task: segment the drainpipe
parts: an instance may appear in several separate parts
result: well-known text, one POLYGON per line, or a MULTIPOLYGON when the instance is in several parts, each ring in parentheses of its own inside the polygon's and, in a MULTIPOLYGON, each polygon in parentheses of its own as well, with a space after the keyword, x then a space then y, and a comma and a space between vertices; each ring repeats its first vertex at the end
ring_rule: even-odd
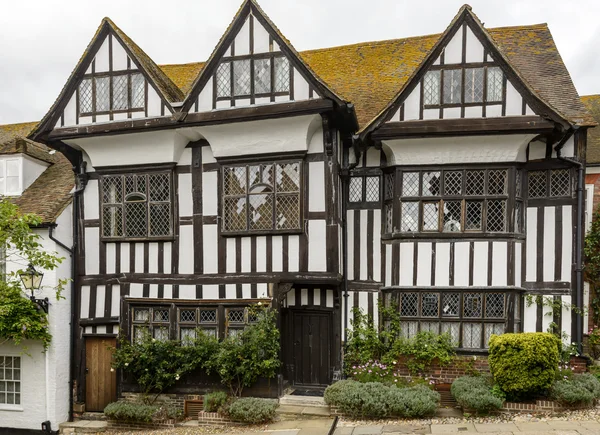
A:
MULTIPOLYGON (((350 179, 349 172, 357 166, 358 162, 358 158, 357 156, 355 163, 349 164, 348 163, 347 159, 343 159, 342 166, 342 226, 343 236, 342 240, 343 262, 343 268, 344 290, 343 296, 344 300, 344 327, 343 336, 344 346, 347 342, 348 316, 349 314, 348 309, 349 288, 348 285, 348 258, 347 256, 348 248, 347 208, 349 179, 350 179), (347 168, 343 165, 348 165, 347 168)), ((358 142, 358 136, 354 135, 352 138, 352 145, 347 152, 355 152, 355 146, 358 142)), ((345 361, 342 357, 342 373, 344 373, 344 368, 343 366, 345 361)))
MULTIPOLYGON (((575 301, 575 305, 579 310, 583 309, 583 233, 582 223, 584 218, 584 182, 585 168, 583 163, 567 157, 562 157, 560 153, 563 146, 569 138, 579 129, 576 125, 566 132, 562 139, 555 147, 558 159, 568 163, 577 168, 578 173, 576 193, 577 201, 576 220, 576 245, 575 270, 576 274, 575 301)), ((574 341, 577 343, 578 353, 582 354, 583 330, 583 319, 581 311, 575 313, 575 334, 574 341)))

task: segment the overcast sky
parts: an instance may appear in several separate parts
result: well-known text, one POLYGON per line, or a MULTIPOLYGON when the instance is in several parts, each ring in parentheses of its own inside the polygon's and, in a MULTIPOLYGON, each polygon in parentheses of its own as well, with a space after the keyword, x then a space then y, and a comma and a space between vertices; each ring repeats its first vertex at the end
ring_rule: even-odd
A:
MULTIPOLYGON (((239 7, 242 0, 82 0, 3 0, 0 20, 0 124, 39 120, 51 106, 104 16, 108 16, 159 64, 197 62, 207 58, 239 7)), ((307 49, 443 32, 465 0, 259 0, 262 7, 298 51, 307 49)), ((600 0, 470 0, 473 10, 487 27, 548 23, 560 52, 581 95, 600 93, 600 24, 600 0)))

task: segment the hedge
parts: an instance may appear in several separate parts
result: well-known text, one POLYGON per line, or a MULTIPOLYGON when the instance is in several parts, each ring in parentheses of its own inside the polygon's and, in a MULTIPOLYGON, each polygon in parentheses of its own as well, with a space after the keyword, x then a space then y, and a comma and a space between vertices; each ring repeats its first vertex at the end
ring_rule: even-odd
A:
POLYGON ((457 379, 452 383, 451 390, 452 395, 461 407, 474 410, 478 413, 488 413, 493 410, 500 409, 503 404, 503 400, 492 393, 492 387, 489 381, 483 377, 464 376, 457 379))
POLYGON ((549 333, 520 333, 514 334, 508 333, 499 336, 493 335, 489 342, 489 356, 488 360, 493 377, 499 388, 512 398, 522 398, 529 397, 547 390, 553 385, 558 369, 561 345, 560 339, 549 333))
POLYGON ((586 373, 574 375, 571 379, 560 380, 555 382, 552 388, 552 397, 556 400, 564 404, 571 406, 589 406, 593 404, 594 399, 600 399, 600 381, 592 374, 586 373))
POLYGON ((112 402, 107 405, 104 410, 104 414, 108 417, 117 421, 136 422, 149 423, 157 420, 178 419, 182 417, 182 410, 171 406, 149 405, 133 402, 126 402, 112 402))
POLYGON ((276 414, 276 410, 279 405, 276 400, 255 398, 240 398, 231 403, 227 411, 228 415, 233 421, 251 424, 267 423, 273 420, 276 414))
POLYGON ((203 402, 204 411, 209 412, 216 412, 221 410, 226 403, 228 399, 227 393, 220 391, 214 392, 205 394, 203 402))

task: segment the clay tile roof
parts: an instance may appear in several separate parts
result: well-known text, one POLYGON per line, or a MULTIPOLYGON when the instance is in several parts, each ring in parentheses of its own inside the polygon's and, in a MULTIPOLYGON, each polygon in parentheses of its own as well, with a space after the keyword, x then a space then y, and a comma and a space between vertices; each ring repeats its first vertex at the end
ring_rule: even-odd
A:
MULTIPOLYGON (((355 44, 300 52, 300 56, 315 74, 343 99, 354 104, 361 130, 382 111, 405 85, 430 52, 442 34, 430 35, 355 44)), ((563 118, 576 125, 596 125, 581 101, 546 24, 486 29, 492 39, 529 89, 563 118)), ((159 66, 186 94, 191 88, 194 80, 202 71, 203 63, 159 66)))
POLYGON ((24 213, 34 213, 40 216, 45 224, 54 223, 63 210, 71 201, 71 191, 74 186, 74 177, 70 162, 59 152, 50 154, 51 149, 42 144, 26 139, 27 135, 35 128, 38 122, 16 124, 0 125, 0 154, 9 154, 22 153, 45 162, 49 164, 48 168, 25 190, 21 196, 14 199, 24 213))
MULTIPOLYGON (((586 162, 589 164, 600 164, 600 127, 596 127, 588 130, 587 137, 587 145, 586 162)), ((587 96, 582 96, 581 99, 583 103, 587 108, 589 112, 600 125, 600 95, 589 95, 587 96)))

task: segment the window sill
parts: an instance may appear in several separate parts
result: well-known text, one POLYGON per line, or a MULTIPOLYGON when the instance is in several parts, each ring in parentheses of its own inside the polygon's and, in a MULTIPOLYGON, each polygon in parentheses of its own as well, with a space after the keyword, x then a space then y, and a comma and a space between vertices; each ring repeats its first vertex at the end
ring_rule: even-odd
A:
POLYGON ((226 237, 249 236, 253 236, 270 235, 274 236, 281 235, 300 235, 304 233, 302 229, 295 229, 293 230, 271 230, 249 231, 225 232, 221 231, 221 236, 226 237))
POLYGON ((451 239, 482 239, 486 240, 507 239, 512 239, 523 240, 526 238, 525 234, 521 234, 509 232, 503 233, 464 232, 413 232, 403 233, 382 234, 382 240, 395 240, 399 239, 404 240, 428 240, 451 239))
POLYGON ((171 242, 175 240, 175 236, 153 237, 130 238, 124 237, 117 237, 113 238, 107 237, 101 237, 100 241, 105 243, 126 242, 166 242, 171 241, 171 242))
POLYGON ((10 406, 12 405, 0 405, 0 413, 1 411, 20 412, 24 412, 24 408, 18 405, 10 406))

